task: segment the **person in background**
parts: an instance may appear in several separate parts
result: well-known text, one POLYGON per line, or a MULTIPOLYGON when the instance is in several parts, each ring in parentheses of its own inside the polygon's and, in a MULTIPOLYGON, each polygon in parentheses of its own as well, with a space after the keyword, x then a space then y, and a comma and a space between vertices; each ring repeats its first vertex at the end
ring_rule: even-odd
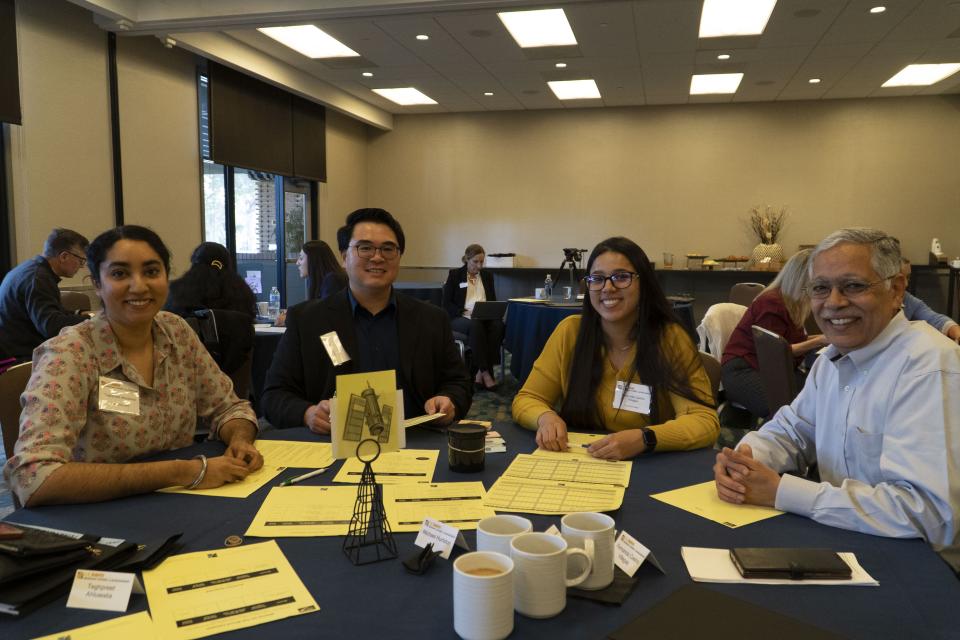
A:
MULTIPOLYGON (((947 316, 933 311, 928 305, 908 291, 904 291, 903 310, 907 320, 921 320, 926 322, 955 342, 960 342, 960 326, 947 316)), ((902 262, 901 271, 909 284, 911 273, 911 262, 906 258, 901 258, 902 262)))
POLYGON ((199 309, 220 309, 234 311, 251 316, 251 322, 256 314, 256 299, 251 289, 239 274, 234 270, 229 252, 223 245, 213 242, 203 242, 193 252, 190 259, 191 266, 184 275, 170 283, 170 291, 166 309, 180 315, 199 309))
POLYGON ((925 322, 908 322, 901 309, 906 280, 901 271, 899 242, 876 229, 853 228, 838 230, 819 243, 812 253, 809 289, 813 314, 830 347, 815 361, 806 384, 792 403, 781 408, 759 431, 748 433, 734 450, 725 447, 717 456, 713 470, 719 499, 732 503, 769 506, 813 519, 819 523, 875 535, 902 538, 924 537, 956 570, 960 568, 960 496, 956 475, 960 465, 960 396, 956 391, 960 378, 960 350, 925 322), (805 478, 812 465, 817 465, 819 480, 805 478))
POLYGON ((595 246, 588 260, 585 282, 589 294, 584 299, 582 315, 568 316, 557 326, 512 405, 513 419, 523 427, 537 431, 536 442, 541 448, 557 451, 567 450, 567 430, 604 430, 614 432, 589 446, 589 453, 597 458, 624 459, 657 451, 691 449, 713 445, 720 431, 709 380, 690 336, 680 325, 657 280, 647 256, 637 244, 624 237, 612 237, 595 246))
POLYGON ((453 330, 468 336, 473 359, 478 369, 474 382, 489 390, 496 389, 496 382, 493 376, 493 367, 499 363, 500 344, 503 338, 504 326, 501 319, 479 320, 471 318, 475 302, 496 300, 493 274, 482 270, 486 253, 480 244, 470 244, 461 259, 465 266, 455 269, 451 269, 443 289, 443 306, 450 317, 453 330))
POLYGON ((448 318, 440 308, 396 292, 392 286, 398 275, 406 240, 401 225, 389 212, 378 208, 363 208, 350 213, 336 235, 349 279, 349 287, 322 300, 309 300, 288 309, 286 328, 267 374, 261 401, 270 424, 280 429, 305 425, 317 433, 330 433, 330 399, 335 392, 337 375, 394 369, 398 387, 403 390, 404 416, 410 418, 424 414, 444 414, 435 424, 446 425, 468 413, 472 397, 472 385, 453 340, 448 318), (336 363, 321 338, 333 333, 350 360, 336 363))
POLYGON ((312 240, 303 244, 296 264, 301 278, 307 280, 307 300, 322 299, 347 287, 348 281, 346 272, 327 243, 321 240, 312 240))
POLYGON ((808 352, 824 347, 826 343, 822 335, 807 336, 804 324, 810 312, 810 302, 805 290, 809 278, 808 269, 810 250, 806 248, 790 258, 772 282, 753 301, 734 330, 723 351, 721 377, 727 399, 744 407, 756 416, 763 418, 770 414, 761 380, 754 339, 751 327, 756 325, 769 330, 781 336, 789 343, 798 365, 808 352))
POLYGON ((58 284, 62 278, 72 278, 87 262, 84 252, 89 241, 77 232, 69 229, 57 228, 50 233, 45 242, 42 253, 19 265, 6 274, 0 286, 0 360, 13 357, 19 361, 29 361, 34 349, 46 340, 55 336, 65 327, 81 323, 89 317, 89 313, 73 313, 66 310, 61 302, 58 284))
POLYGON ((24 506, 101 501, 173 486, 210 488, 241 479, 262 466, 262 457, 254 446, 258 423, 249 403, 236 398, 230 379, 221 372, 184 319, 162 310, 168 292, 169 252, 159 237, 150 229, 129 224, 102 233, 88 246, 87 257, 96 290, 104 309, 88 322, 70 327, 37 348, 32 374, 24 392, 19 437, 3 472, 6 479, 24 506), (136 458, 192 444, 198 415, 210 422, 212 436, 225 444, 223 456, 148 462, 130 462, 136 458))

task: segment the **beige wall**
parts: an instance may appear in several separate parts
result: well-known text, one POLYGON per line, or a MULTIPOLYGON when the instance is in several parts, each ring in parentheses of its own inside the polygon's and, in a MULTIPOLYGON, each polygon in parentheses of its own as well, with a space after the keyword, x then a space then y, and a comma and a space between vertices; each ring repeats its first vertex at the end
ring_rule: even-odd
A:
POLYGON ((118 82, 125 223, 150 226, 163 238, 173 256, 172 267, 173 275, 182 274, 189 266, 189 256, 201 240, 201 196, 196 69, 196 57, 179 49, 167 49, 154 37, 118 38, 118 82))
POLYGON ((366 206, 367 192, 367 126, 353 119, 328 109, 327 114, 326 146, 327 150, 327 182, 319 185, 319 239, 325 240, 336 251, 336 231, 343 223, 345 216, 353 210, 366 206))
POLYGON ((761 204, 788 205, 791 213, 781 242, 790 253, 801 243, 813 243, 839 226, 873 225, 901 237, 907 256, 925 262, 931 236, 939 236, 950 255, 960 255, 960 96, 863 100, 398 116, 392 132, 372 133, 368 153, 368 204, 389 209, 401 219, 408 237, 405 265, 456 265, 466 243, 479 242, 490 252, 522 253, 526 266, 558 266, 562 247, 591 247, 606 236, 622 234, 637 240, 657 262, 664 250, 679 254, 696 251, 715 256, 747 254, 756 242, 743 225, 750 207, 761 204))
MULTIPOLYGON (((113 188, 108 97, 107 34, 93 24, 90 13, 66 3, 54 2, 18 2, 18 39, 20 52, 23 123, 22 127, 11 127, 11 165, 17 259, 23 260, 39 252, 50 229, 59 226, 72 228, 90 238, 113 223, 113 188)), ((63 284, 80 284, 79 276, 63 284)))

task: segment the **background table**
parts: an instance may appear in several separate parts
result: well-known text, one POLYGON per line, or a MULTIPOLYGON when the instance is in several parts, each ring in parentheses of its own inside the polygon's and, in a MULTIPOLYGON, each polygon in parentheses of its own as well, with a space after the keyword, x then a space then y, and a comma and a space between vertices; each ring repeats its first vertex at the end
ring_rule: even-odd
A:
POLYGON ((527 303, 510 301, 508 305, 504 343, 505 348, 511 353, 511 373, 522 385, 530 372, 535 361, 540 354, 547 340, 559 322, 568 316, 580 313, 582 306, 560 306, 541 303, 527 303))
MULTIPOLYGON (((866 570, 880 582, 880 587, 708 585, 708 587, 853 638, 945 638, 959 635, 954 609, 960 600, 960 583, 944 562, 922 541, 881 538, 827 527, 790 513, 734 530, 654 500, 648 495, 711 479, 714 451, 701 451, 661 454, 637 459, 622 508, 613 514, 618 524, 651 549, 668 573, 664 576, 647 566, 640 567, 637 588, 621 608, 570 598, 563 614, 545 621, 516 616, 514 638, 601 638, 690 581, 680 555, 680 545, 730 548, 734 546, 795 546, 826 547, 855 553, 866 570)), ((354 567, 341 552, 342 537, 321 538, 278 538, 281 548, 321 608, 320 612, 234 632, 229 637, 259 639, 266 637, 452 638, 452 562, 442 560, 424 577, 406 574, 398 560, 354 567)), ((227 535, 243 534, 268 491, 268 485, 246 500, 157 493, 94 504, 23 509, 8 517, 13 521, 138 540, 183 531, 184 552, 221 548, 227 535)), ((508 453, 487 455, 487 469, 481 474, 456 474, 448 471, 444 436, 414 428, 409 433, 409 447, 441 448, 435 481, 482 480, 488 489, 516 454, 534 450, 533 433, 508 423, 496 425, 507 441, 508 453)), ((64 597, 19 620, 0 615, 0 637, 10 640, 52 633, 111 618, 117 614, 67 609, 64 597)), ((266 432, 263 437, 313 441, 321 439, 302 429, 266 432)), ((219 443, 204 443, 164 457, 185 457, 200 452, 215 454, 223 449, 219 443)), ((414 552, 414 533, 395 534, 401 556, 414 552)), ((559 517, 530 516, 537 531, 559 522, 559 517)), ((146 598, 133 595, 129 612, 146 609, 146 598)), ((305 484, 329 484, 337 468, 305 484)), ((302 472, 290 468, 278 480, 302 472)), ((475 542, 475 531, 465 533, 472 547, 475 542)), ((718 625, 734 623, 717 618, 718 625)))

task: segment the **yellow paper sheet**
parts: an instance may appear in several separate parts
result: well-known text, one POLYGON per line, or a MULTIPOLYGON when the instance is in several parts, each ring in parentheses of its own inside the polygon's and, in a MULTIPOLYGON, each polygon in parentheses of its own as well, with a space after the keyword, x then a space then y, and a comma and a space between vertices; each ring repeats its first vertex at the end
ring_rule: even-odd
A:
POLYGON ((480 519, 496 515, 492 508, 484 506, 483 501, 486 494, 483 483, 478 481, 428 484, 409 484, 387 485, 383 488, 384 504, 391 530, 395 532, 418 532, 424 519, 429 517, 462 530, 475 530, 480 519))
POLYGON ((623 501, 624 487, 618 486, 544 480, 517 479, 501 476, 487 493, 484 504, 498 511, 502 511, 552 515, 560 515, 579 511, 600 512, 611 511, 619 508, 623 501))
POLYGON ((145 587, 158 637, 173 640, 199 638, 258 625, 293 616, 319 611, 319 608, 274 540, 261 543, 186 554, 169 557, 156 568, 143 573, 145 587))
MULTIPOLYGON (((438 457, 438 450, 403 449, 382 454, 373 462, 372 467, 378 484, 393 484, 427 482, 431 482, 438 457)), ((333 482, 351 483, 358 484, 365 464, 357 458, 347 458, 335 478, 333 482)))
POLYGON ((327 443, 304 442, 271 440, 256 440, 255 445, 263 456, 265 466, 303 468, 324 468, 330 466, 334 461, 331 444, 327 443))
POLYGON ((355 457, 358 443, 366 439, 376 439, 382 452, 395 451, 403 446, 405 439, 402 424, 403 409, 402 396, 397 390, 395 370, 339 375, 336 379, 336 396, 331 403, 331 437, 333 454, 336 459, 355 457), (376 399, 376 404, 380 410, 383 431, 372 435, 369 408, 369 397, 371 390, 376 399))
POLYGON ((556 452, 538 448, 532 455, 558 459, 595 459, 590 454, 587 449, 592 443, 607 436, 609 434, 598 434, 574 432, 568 432, 568 450, 561 452, 556 452))
POLYGON ((785 513, 774 508, 751 505, 736 505, 722 501, 717 495, 715 481, 708 481, 703 483, 661 493, 650 495, 655 499, 719 523, 730 528, 735 528, 780 515, 785 513))
POLYGON ((541 454, 537 455, 523 454, 517 455, 503 475, 504 478, 560 481, 628 487, 633 463, 629 461, 616 461, 602 460, 564 452, 554 452, 553 456, 541 454))
POLYGON ((289 486, 272 488, 246 531, 247 536, 272 538, 279 537, 313 537, 347 535, 358 490, 356 486, 289 486))
POLYGON ((408 428, 436 420, 441 419, 446 414, 440 413, 433 414, 426 414, 412 418, 403 420, 403 427, 408 428))
POLYGON ((154 628, 153 623, 148 612, 144 611, 134 614, 123 616, 102 622, 34 639, 37 640, 128 640, 132 638, 139 640, 153 640, 159 637, 154 628))
POLYGON ((183 487, 172 487, 161 489, 158 492, 171 493, 180 493, 188 495, 215 497, 246 498, 269 482, 285 469, 285 467, 269 467, 265 464, 261 468, 250 474, 243 481, 221 485, 217 488, 188 490, 183 487))

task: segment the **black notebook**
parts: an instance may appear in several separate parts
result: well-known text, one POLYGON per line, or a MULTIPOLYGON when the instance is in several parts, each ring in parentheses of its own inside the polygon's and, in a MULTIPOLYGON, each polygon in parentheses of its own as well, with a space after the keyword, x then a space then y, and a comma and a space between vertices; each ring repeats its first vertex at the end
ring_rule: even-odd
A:
POLYGON ((835 552, 829 549, 807 548, 733 548, 730 553, 731 559, 742 576, 749 579, 829 579, 846 580, 851 578, 852 571, 849 565, 835 552))
POLYGON ((23 557, 65 552, 84 548, 98 539, 96 536, 82 535, 71 536, 23 525, 16 524, 15 526, 23 531, 22 537, 14 539, 8 539, 0 540, 0 554, 17 557, 23 557))

